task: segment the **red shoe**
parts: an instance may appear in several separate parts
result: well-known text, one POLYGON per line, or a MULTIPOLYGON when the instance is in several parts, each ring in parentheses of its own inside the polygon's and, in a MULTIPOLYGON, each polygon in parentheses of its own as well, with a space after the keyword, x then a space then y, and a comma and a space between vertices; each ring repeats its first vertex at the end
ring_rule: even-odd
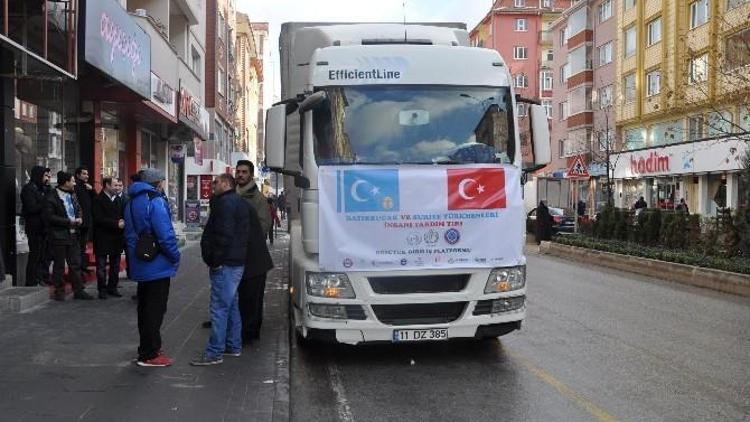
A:
POLYGON ((137 361, 137 365, 145 367, 167 367, 173 365, 173 359, 163 355, 157 355, 157 356, 149 360, 144 361, 140 360, 137 361))

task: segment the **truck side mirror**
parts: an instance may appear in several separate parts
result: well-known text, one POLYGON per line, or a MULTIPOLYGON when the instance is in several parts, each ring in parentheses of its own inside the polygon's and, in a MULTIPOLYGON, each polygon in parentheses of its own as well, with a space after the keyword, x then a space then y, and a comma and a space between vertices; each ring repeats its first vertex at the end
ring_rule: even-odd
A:
POLYGON ((530 104, 530 120, 531 136, 534 160, 535 167, 540 168, 547 165, 551 162, 551 152, 549 122, 546 112, 543 106, 535 104, 530 104))
POLYGON ((275 171, 284 169, 285 159, 286 131, 286 104, 280 104, 270 108, 266 113, 265 144, 266 166, 275 171))
POLYGON ((327 95, 325 91, 318 91, 306 97, 299 105, 299 109, 300 113, 304 113, 311 110, 315 109, 327 99, 327 95))

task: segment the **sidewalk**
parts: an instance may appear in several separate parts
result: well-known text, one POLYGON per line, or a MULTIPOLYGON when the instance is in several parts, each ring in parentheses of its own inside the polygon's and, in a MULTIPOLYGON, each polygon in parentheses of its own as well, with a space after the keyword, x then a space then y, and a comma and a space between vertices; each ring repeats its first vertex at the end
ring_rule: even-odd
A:
MULTIPOLYGON (((175 359, 175 365, 168 368, 140 368, 133 363, 138 343, 135 302, 129 298, 135 291, 135 283, 123 280, 120 287, 124 298, 87 301, 50 302, 29 312, 18 314, 5 313, 0 315, 0 349, 2 353, 0 365, 3 381, 0 385, 0 414, 3 420, 48 421, 52 420, 171 421, 262 421, 288 419, 288 336, 286 280, 286 251, 289 237, 280 235, 273 246, 272 254, 276 268, 269 273, 265 301, 265 318, 260 341, 245 349, 239 358, 226 358, 223 365, 212 367, 191 367, 188 362, 204 350, 209 332, 200 326, 208 317, 209 285, 207 269, 201 260, 197 243, 184 248, 179 274, 172 281, 168 309, 162 329, 163 342, 167 354, 175 359)), ((95 293, 95 285, 88 285, 88 292, 95 293)))

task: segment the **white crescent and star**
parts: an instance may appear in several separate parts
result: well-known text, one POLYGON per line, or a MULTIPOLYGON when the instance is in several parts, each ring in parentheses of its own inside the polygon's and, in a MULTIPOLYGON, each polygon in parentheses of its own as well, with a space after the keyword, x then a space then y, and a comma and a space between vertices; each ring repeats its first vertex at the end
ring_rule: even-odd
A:
POLYGON ((458 194, 465 200, 471 200, 475 198, 480 194, 484 192, 485 188, 483 185, 479 184, 476 180, 471 178, 468 178, 461 181, 458 186, 458 194), (470 183, 476 184, 478 185, 477 190, 477 195, 471 196, 467 194, 466 189, 470 183))
POLYGON ((356 180, 351 186, 351 188, 350 193, 352 198, 357 202, 367 202, 368 199, 364 198, 363 198, 358 194, 357 190, 359 186, 366 183, 364 180, 356 180))

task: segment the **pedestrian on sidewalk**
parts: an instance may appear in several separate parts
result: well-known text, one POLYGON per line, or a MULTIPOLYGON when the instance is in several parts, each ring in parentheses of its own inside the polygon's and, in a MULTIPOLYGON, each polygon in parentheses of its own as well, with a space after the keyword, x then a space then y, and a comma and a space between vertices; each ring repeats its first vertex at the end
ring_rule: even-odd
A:
POLYGON ((205 366, 223 363, 223 355, 240 356, 242 345, 241 333, 242 329, 238 301, 237 289, 243 274, 247 249, 249 214, 248 207, 235 191, 235 178, 228 174, 221 174, 214 180, 210 214, 201 238, 201 253, 203 261, 208 265, 211 284, 210 311, 211 317, 211 332, 207 347, 202 356, 191 361, 192 366, 205 366))
POLYGON ((47 193, 44 214, 44 219, 49 228, 49 245, 52 251, 53 261, 53 281, 55 288, 53 299, 59 301, 65 301, 65 290, 63 277, 67 263, 75 299, 89 300, 94 298, 85 293, 80 271, 80 228, 82 224, 81 209, 74 194, 75 180, 73 175, 60 170, 57 174, 57 188, 47 193))
POLYGON ((549 209, 544 200, 541 200, 537 208, 536 217, 536 238, 537 244, 541 244, 542 241, 547 241, 551 240, 553 219, 550 213, 549 209))
POLYGON ((81 217, 83 222, 80 226, 80 239, 81 271, 82 275, 89 273, 88 265, 89 261, 86 251, 87 245, 90 238, 93 218, 92 211, 92 205, 93 199, 96 193, 92 185, 88 183, 89 177, 88 170, 84 167, 78 167, 75 171, 75 194, 81 209, 81 217))
POLYGON ((92 207, 94 234, 93 232, 94 249, 96 260, 96 267, 98 294, 100 299, 105 299, 109 296, 122 297, 118 290, 121 255, 124 247, 124 231, 125 221, 123 215, 123 203, 120 195, 122 183, 118 177, 104 177, 103 182, 103 189, 94 199, 92 207), (106 270, 109 264, 109 271, 106 270))
POLYGON ((163 353, 160 330, 167 307, 170 285, 170 279, 176 275, 180 259, 180 254, 177 244, 177 239, 173 228, 170 208, 162 187, 165 177, 163 171, 156 169, 144 169, 139 172, 140 181, 133 183, 129 189, 129 200, 124 208, 126 251, 133 281, 138 282, 137 293, 138 327, 140 339, 137 364, 146 367, 161 367, 170 366, 174 361, 163 353), (147 260, 136 254, 139 237, 144 240, 149 233, 156 239, 158 246, 158 254, 147 260))
POLYGON ((271 224, 270 218, 264 218, 268 215, 266 202, 253 182, 257 195, 252 195, 253 189, 245 188, 251 184, 254 168, 253 164, 249 161, 239 161, 236 166, 235 172, 238 184, 237 191, 254 212, 251 212, 248 239, 248 252, 245 264, 245 270, 239 288, 239 305, 242 318, 243 342, 246 344, 260 337, 263 314, 264 295, 267 273, 274 266, 266 242, 266 234, 270 228, 271 224))
POLYGON ((30 172, 30 180, 21 190, 22 213, 25 224, 24 228, 28 239, 29 253, 26 268, 26 286, 33 286, 47 284, 49 277, 49 266, 45 267, 47 252, 47 230, 43 218, 43 212, 46 202, 45 196, 49 188, 50 169, 40 166, 34 166, 30 172))

